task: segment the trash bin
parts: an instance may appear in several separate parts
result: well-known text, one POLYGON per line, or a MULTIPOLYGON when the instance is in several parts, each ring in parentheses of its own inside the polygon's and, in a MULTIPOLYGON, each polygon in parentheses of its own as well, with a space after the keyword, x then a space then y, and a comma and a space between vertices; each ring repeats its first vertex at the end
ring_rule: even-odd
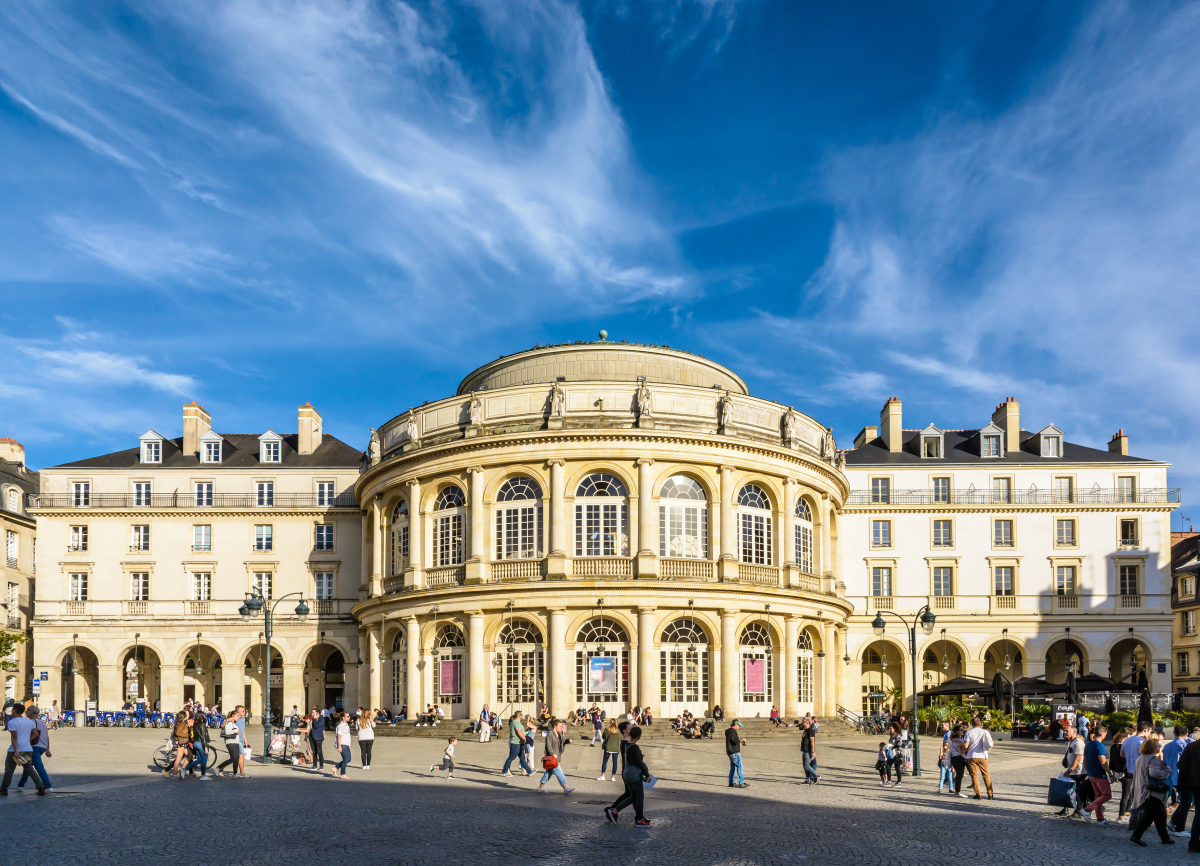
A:
POLYGON ((77 728, 81 728, 85 726, 86 720, 86 714, 81 711, 75 713, 74 720, 75 725, 77 728))

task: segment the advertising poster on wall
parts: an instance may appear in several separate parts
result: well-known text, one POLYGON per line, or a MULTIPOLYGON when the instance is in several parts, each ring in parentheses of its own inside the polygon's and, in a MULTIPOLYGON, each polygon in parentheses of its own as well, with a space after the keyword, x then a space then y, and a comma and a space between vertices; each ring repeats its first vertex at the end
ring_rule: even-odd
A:
POLYGON ((748 658, 744 660, 745 670, 746 694, 765 694, 765 663, 763 659, 754 659, 748 658))
POLYGON ((439 661, 439 695, 456 696, 461 694, 459 673, 460 669, 460 662, 456 659, 439 661))
POLYGON ((616 675, 616 657, 594 656, 589 659, 589 693, 595 694, 602 693, 610 693, 615 694, 617 690, 616 675))

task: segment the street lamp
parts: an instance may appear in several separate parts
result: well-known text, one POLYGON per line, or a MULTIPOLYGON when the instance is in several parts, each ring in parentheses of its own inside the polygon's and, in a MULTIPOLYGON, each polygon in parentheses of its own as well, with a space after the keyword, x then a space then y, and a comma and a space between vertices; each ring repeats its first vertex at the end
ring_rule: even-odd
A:
POLYGON ((600 614, 600 631, 601 639, 596 649, 596 655, 603 656, 605 653, 606 649, 603 643, 604 626, 603 617, 603 612, 604 598, 599 598, 598 602, 600 614))
POLYGON ((1006 628, 1002 630, 1004 638, 1005 646, 1005 653, 1003 663, 1004 670, 1011 670, 1012 664, 1009 654, 1007 644, 1007 637, 1008 629, 1006 628))
MULTIPOLYGON (((913 700, 913 712, 915 721, 916 709, 916 687, 918 682, 916 657, 916 628, 919 623, 924 634, 931 635, 937 618, 927 604, 914 617, 911 624, 902 616, 892 611, 878 611, 872 625, 874 632, 877 636, 883 636, 887 625, 883 617, 885 612, 899 619, 908 631, 910 640, 910 656, 914 689, 913 700)), ((921 775, 918 726, 913 724, 912 734, 913 754, 913 776, 921 775)))
MULTIPOLYGON (((264 618, 264 632, 266 651, 266 670, 264 680, 264 711, 263 715, 264 737, 263 764, 271 763, 270 747, 273 731, 270 700, 271 654, 272 625, 275 608, 284 600, 292 596, 301 596, 294 612, 300 623, 305 623, 310 610, 304 600, 302 591, 289 593, 268 606, 260 589, 256 586, 246 597, 238 612, 247 623, 261 610, 264 618)), ((260 655, 260 668, 263 661, 260 655)))

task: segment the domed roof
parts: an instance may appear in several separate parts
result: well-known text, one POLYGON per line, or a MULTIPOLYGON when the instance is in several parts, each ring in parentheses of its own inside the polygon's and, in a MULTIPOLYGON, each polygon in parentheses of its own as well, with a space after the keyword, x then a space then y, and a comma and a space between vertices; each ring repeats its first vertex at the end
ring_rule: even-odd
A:
POLYGON ((741 378, 723 366, 697 355, 667 347, 608 341, 580 342, 535 348, 498 359, 477 369, 463 379, 457 391, 458 396, 480 390, 492 390, 526 384, 551 383, 560 379, 564 381, 633 382, 644 376, 649 383, 668 383, 726 390, 736 394, 749 395, 748 389, 741 378))

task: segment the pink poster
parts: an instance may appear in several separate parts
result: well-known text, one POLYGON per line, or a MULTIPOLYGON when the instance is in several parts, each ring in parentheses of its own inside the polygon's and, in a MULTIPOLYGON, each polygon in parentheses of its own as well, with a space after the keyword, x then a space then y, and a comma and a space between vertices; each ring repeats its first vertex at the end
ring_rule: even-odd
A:
POLYGON ((745 678, 746 686, 745 691, 749 694, 761 694, 765 693, 764 677, 764 660, 747 658, 744 662, 745 666, 745 678))
POLYGON ((440 660, 439 683, 439 694, 444 695, 461 695, 459 677, 459 660, 440 660))

